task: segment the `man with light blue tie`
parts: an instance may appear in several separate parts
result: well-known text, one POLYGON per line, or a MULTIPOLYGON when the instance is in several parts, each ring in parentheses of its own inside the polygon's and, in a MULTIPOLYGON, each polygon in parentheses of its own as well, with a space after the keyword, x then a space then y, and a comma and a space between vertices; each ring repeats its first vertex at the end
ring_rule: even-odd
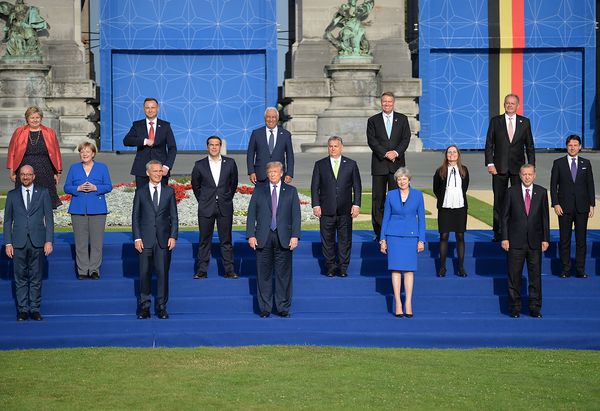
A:
POLYGON ((278 126, 279 116, 278 110, 274 107, 268 107, 265 111, 264 117, 266 126, 256 129, 252 132, 247 151, 247 166, 249 178, 252 184, 263 183, 267 182, 266 167, 267 163, 277 161, 283 165, 284 177, 284 181, 287 185, 292 181, 294 169, 294 156, 291 135, 288 131, 278 126))
POLYGON ((383 216, 385 199, 387 191, 398 188, 393 174, 401 167, 405 167, 405 158, 404 154, 409 145, 411 133, 407 117, 400 113, 394 111, 395 97, 392 92, 384 92, 381 97, 382 112, 373 116, 368 119, 366 132, 368 144, 372 151, 371 171, 372 177, 372 222, 376 240, 379 241, 383 216))

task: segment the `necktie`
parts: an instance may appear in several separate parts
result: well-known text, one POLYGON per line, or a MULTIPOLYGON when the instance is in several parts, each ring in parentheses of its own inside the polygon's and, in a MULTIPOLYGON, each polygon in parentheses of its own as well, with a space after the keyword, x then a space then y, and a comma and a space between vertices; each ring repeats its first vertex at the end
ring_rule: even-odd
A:
POLYGON ((386 125, 385 125, 387 134, 388 136, 388 140, 391 136, 391 131, 392 127, 391 123, 390 116, 386 116, 386 125))
POLYGON ((512 122, 513 118, 511 117, 508 118, 509 122, 508 125, 508 129, 509 141, 512 142, 514 134, 514 130, 512 122))
POLYGON ((276 185, 273 185, 272 193, 271 198, 272 214, 272 218, 270 228, 273 231, 275 231, 277 227, 276 215, 277 213, 277 196, 276 185))
POLYGON ((274 138, 273 129, 269 129, 270 133, 268 142, 269 150, 270 154, 272 154, 274 147, 274 138))
POLYGON ((28 189, 26 189, 26 209, 29 210, 30 206, 31 199, 30 196, 30 190, 28 189))
POLYGON ((456 177, 456 170, 453 166, 452 169, 450 177, 448 180, 448 185, 446 186, 450 186, 450 182, 453 176, 454 180, 454 184, 455 188, 457 186, 456 177))
POLYGON ((149 121, 150 127, 148 134, 148 139, 151 144, 153 144, 154 143, 155 133, 153 125, 154 123, 152 120, 150 123, 149 121))
POLYGON ((336 179, 337 179, 338 175, 339 167, 339 160, 337 159, 335 160, 334 161, 334 165, 333 172, 336 179))
POLYGON ((157 186, 154 186, 154 191, 152 199, 153 201, 154 206, 157 210, 159 202, 158 195, 157 186))
POLYGON ((530 193, 529 195, 530 189, 527 188, 525 191, 526 191, 525 198, 525 210, 527 215, 529 215, 531 200, 530 193))
POLYGON ((570 168, 573 181, 574 182, 575 182, 577 173, 576 159, 574 158, 572 158, 571 166, 570 168))

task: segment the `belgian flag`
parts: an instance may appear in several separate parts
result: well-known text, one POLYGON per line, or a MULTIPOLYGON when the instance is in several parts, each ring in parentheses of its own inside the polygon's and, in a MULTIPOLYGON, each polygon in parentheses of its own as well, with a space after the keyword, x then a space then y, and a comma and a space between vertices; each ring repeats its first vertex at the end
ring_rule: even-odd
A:
POLYGON ((525 46, 524 13, 524 0, 488 0, 488 25, 489 47, 489 111, 490 117, 503 113, 503 101, 505 96, 510 93, 517 94, 522 101, 517 113, 523 115, 523 50, 525 46))

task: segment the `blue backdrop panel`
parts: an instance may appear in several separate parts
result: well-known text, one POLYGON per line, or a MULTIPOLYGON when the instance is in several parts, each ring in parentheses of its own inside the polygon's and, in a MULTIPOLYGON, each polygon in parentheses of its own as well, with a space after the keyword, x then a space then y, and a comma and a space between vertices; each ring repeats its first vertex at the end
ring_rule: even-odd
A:
POLYGON ((206 137, 215 133, 225 138, 229 149, 245 150, 251 130, 261 124, 265 107, 277 104, 277 57, 276 0, 101 0, 100 26, 101 86, 101 149, 105 151, 131 149, 123 147, 122 140, 134 120, 143 118, 142 104, 145 97, 151 96, 157 98, 161 107, 159 117, 171 122, 179 150, 204 150, 206 137))
POLYGON ((143 99, 147 96, 157 97, 161 108, 159 116, 171 122, 179 150, 205 150, 207 136, 216 134, 228 141, 228 150, 246 149, 251 131, 262 124, 266 97, 264 79, 266 74, 265 53, 224 52, 183 54, 179 53, 158 53, 128 52, 113 54, 113 110, 114 150, 131 149, 123 146, 122 138, 128 131, 133 121, 143 117, 143 99))
MULTIPOLYGON (((523 66, 523 90, 522 103, 525 115, 531 118, 537 148, 564 148, 564 138, 571 133, 581 134, 585 148, 598 148, 595 134, 596 60, 595 49, 596 35, 595 26, 596 4, 594 0, 527 0, 524 8, 525 44, 523 66)), ((488 1, 466 0, 420 0, 419 5, 419 74, 423 82, 423 92, 419 102, 421 130, 419 134, 426 148, 441 149, 454 142, 463 148, 483 149, 489 118, 488 55, 490 51, 488 33, 488 1)))

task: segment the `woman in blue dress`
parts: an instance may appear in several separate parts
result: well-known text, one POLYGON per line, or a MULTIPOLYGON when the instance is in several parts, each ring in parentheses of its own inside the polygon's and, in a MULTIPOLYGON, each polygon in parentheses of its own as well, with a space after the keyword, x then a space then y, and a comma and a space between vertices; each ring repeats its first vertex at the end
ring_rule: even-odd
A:
POLYGON ((394 176, 399 188, 388 192, 385 203, 382 225, 380 246, 381 252, 388 255, 388 268, 392 273, 392 281, 395 303, 395 316, 411 318, 413 314, 412 305, 412 295, 414 280, 414 273, 417 269, 417 253, 424 251, 424 246, 426 226, 425 221, 425 211, 423 195, 420 191, 410 187, 411 173, 406 167, 397 170, 394 176), (403 307, 400 294, 402 275, 404 275, 405 302, 403 307))

